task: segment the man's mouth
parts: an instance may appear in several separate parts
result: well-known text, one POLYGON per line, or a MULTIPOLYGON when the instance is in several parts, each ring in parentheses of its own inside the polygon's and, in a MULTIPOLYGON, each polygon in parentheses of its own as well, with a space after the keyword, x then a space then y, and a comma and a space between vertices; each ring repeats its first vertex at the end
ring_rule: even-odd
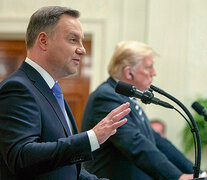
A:
POLYGON ((81 59, 73 59, 71 60, 77 64, 79 64, 80 60, 81 59))

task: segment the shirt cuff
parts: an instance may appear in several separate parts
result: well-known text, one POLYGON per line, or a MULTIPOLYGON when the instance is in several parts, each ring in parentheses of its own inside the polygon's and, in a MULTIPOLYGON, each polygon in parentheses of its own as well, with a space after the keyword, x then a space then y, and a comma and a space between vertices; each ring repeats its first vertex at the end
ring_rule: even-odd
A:
POLYGON ((92 130, 87 131, 87 133, 88 135, 91 148, 91 150, 92 152, 98 149, 99 147, 100 149, 100 146, 97 139, 95 132, 91 129, 92 130))

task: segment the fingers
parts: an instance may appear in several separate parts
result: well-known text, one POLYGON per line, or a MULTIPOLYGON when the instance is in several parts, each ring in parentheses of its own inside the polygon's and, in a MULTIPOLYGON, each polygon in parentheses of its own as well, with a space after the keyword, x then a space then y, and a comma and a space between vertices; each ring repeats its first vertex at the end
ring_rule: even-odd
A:
MULTIPOLYGON (((129 106, 130 105, 128 101, 127 103, 125 103, 121 105, 112 111, 107 115, 107 118, 111 119, 115 116, 127 109, 129 106)), ((128 114, 130 112, 129 110, 128 114)))
POLYGON ((126 109, 118 114, 114 116, 113 116, 111 120, 114 122, 118 122, 119 120, 125 116, 130 113, 131 109, 129 108, 126 109))
POLYGON ((113 135, 117 132, 117 128, 118 128, 123 125, 127 122, 127 119, 125 118, 122 120, 112 124, 112 128, 113 130, 111 134, 112 135, 113 135))
POLYGON ((127 122, 127 119, 125 118, 121 120, 120 119, 122 118, 130 112, 132 110, 129 108, 129 104, 128 102, 124 104, 123 104, 112 111, 103 119, 93 128, 93 130, 95 133, 99 143, 100 144, 104 143, 111 135, 115 134, 117 130, 115 130, 127 122))
POLYGON ((193 174, 182 174, 178 180, 189 180, 193 178, 193 174))
POLYGON ((116 129, 123 125, 127 122, 127 119, 125 117, 124 119, 117 122, 113 124, 113 128, 116 129))

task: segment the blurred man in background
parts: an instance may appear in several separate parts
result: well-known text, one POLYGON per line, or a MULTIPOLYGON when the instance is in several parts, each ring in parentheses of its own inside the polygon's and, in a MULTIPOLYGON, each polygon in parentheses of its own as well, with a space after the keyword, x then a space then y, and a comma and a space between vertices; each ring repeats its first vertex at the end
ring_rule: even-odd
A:
POLYGON ((128 120, 127 123, 118 129, 116 134, 112 136, 97 150, 93 152, 95 159, 84 163, 86 169, 100 177, 106 177, 112 180, 150 180, 154 179, 177 180, 185 180, 193 178, 193 163, 186 159, 184 155, 178 150, 166 139, 162 137, 152 129, 149 121, 145 113, 138 103, 136 99, 127 97, 116 93, 115 88, 117 81, 122 81, 134 85, 139 90, 144 91, 149 88, 156 73, 154 66, 154 58, 157 54, 153 49, 144 43, 132 41, 128 41, 124 42, 120 42, 116 47, 108 68, 108 70, 110 77, 91 94, 88 100, 82 120, 82 132, 90 129, 95 125, 114 108, 119 105, 126 102, 130 102, 131 113, 126 116, 128 120))
POLYGON ((158 133, 163 137, 166 137, 166 126, 163 121, 162 121, 158 119, 154 119, 150 121, 151 126, 154 131, 158 133))

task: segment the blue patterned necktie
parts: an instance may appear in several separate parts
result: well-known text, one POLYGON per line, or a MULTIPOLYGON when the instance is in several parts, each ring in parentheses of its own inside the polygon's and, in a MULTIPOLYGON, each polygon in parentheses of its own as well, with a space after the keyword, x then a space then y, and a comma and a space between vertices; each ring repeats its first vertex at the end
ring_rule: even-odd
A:
POLYGON ((70 130, 71 135, 72 134, 71 127, 70 122, 69 124, 69 119, 66 113, 65 107, 63 94, 61 90, 61 87, 60 87, 58 82, 56 82, 52 88, 53 94, 55 95, 56 99, 57 100, 60 107, 63 113, 65 118, 70 130))
POLYGON ((139 116, 140 116, 142 121, 146 121, 145 120, 142 108, 139 106, 136 98, 132 97, 133 98, 130 98, 133 102, 135 106, 135 108, 138 112, 139 116))

